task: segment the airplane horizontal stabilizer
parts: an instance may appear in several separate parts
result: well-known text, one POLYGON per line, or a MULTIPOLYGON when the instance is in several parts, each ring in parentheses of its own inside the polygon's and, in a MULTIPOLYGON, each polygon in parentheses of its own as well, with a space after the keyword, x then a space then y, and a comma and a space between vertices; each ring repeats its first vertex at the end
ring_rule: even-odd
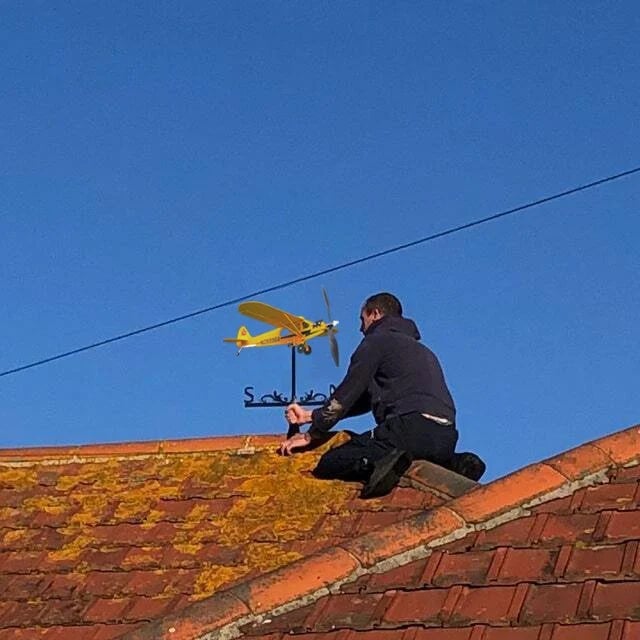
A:
POLYGON ((238 348, 241 348, 248 345, 252 337, 251 335, 245 326, 241 326, 238 331, 236 338, 224 338, 223 340, 224 342, 235 343, 238 348))

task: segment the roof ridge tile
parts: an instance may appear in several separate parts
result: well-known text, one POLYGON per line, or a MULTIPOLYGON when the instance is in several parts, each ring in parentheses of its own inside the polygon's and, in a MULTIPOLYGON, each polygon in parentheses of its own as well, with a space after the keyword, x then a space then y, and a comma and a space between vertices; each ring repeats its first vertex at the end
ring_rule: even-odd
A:
POLYGON ((636 425, 631 427, 600 438, 589 443, 601 449, 607 455, 618 465, 625 467, 635 465, 640 463, 640 425, 636 425))
POLYGON ((231 588, 231 592, 244 602, 253 614, 263 614, 267 612, 277 615, 291 609, 294 602, 298 605, 306 603, 320 592, 329 594, 329 587, 336 587, 342 582, 357 578, 361 573, 361 564, 355 556, 342 547, 330 547, 290 564, 231 588), (301 570, 303 564, 305 571, 301 570))
POLYGON ((459 539, 473 530, 460 516, 445 505, 361 536, 344 544, 343 547, 359 560, 363 567, 368 568, 375 565, 388 568, 425 556, 429 547, 436 546, 459 539))
POLYGON ((205 438, 192 438, 169 440, 158 440, 131 442, 87 444, 0 449, 0 465, 15 463, 30 464, 47 460, 54 464, 59 461, 66 463, 72 461, 100 460, 106 458, 134 458, 163 454, 205 453, 215 451, 237 450, 250 443, 254 448, 276 446, 281 442, 282 436, 275 434, 247 434, 235 436, 220 436, 205 438))

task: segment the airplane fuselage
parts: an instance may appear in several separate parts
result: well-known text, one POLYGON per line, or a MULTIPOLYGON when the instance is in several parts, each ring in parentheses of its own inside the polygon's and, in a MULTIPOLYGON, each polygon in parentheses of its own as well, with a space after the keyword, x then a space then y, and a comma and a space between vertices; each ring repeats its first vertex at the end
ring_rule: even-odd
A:
POLYGON ((337 325, 337 320, 331 323, 327 323, 323 321, 319 321, 314 323, 307 323, 308 327, 303 328, 300 334, 289 333, 281 335, 282 329, 278 328, 251 337, 242 348, 255 347, 262 347, 282 345, 301 345, 314 338, 324 336, 330 328, 337 325))

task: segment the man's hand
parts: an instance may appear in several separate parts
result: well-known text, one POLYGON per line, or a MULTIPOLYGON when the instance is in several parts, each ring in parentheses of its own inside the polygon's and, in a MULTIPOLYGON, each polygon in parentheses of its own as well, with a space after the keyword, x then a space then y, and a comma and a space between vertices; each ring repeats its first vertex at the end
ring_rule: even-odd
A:
POLYGON ((305 447, 309 445, 311 441, 311 438, 308 433, 299 433, 286 440, 281 443, 279 451, 280 451, 281 455, 290 455, 294 449, 297 449, 305 447))
MULTIPOLYGON (((296 403, 288 405, 285 411, 285 416, 288 424, 297 426, 312 422, 312 412, 305 409, 296 403)), ((281 443, 279 450, 282 455, 290 455, 293 450, 308 446, 311 441, 311 438, 308 433, 297 433, 281 443)))
POLYGON ((305 409, 296 403, 288 405, 285 411, 285 415, 287 422, 291 425, 303 425, 312 421, 312 412, 305 409))

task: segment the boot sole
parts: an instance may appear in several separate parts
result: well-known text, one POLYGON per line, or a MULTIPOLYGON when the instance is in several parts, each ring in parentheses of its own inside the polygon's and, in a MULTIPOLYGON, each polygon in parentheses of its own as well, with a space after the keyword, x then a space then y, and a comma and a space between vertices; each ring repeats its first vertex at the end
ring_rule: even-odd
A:
POLYGON ((405 451, 396 451, 387 455, 375 464, 373 473, 366 484, 363 488, 360 495, 361 498, 370 498, 379 497, 388 494, 398 483, 403 474, 407 471, 411 464, 411 460, 405 451))

